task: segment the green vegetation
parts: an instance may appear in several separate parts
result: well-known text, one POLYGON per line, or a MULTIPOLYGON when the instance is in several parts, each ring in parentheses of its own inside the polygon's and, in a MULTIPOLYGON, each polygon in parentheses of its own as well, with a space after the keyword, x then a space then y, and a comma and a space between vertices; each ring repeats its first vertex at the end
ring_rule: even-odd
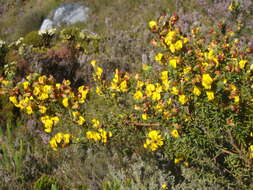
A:
POLYGON ((83 2, 91 8, 90 19, 93 21, 41 32, 37 31, 43 18, 54 8, 60 4, 58 0, 36 1, 4 1, 4 15, 0 22, 4 27, 12 21, 17 23, 17 16, 25 19, 14 28, 1 29, 0 35, 5 41, 0 40, 0 125, 0 189, 24 189, 49 190, 72 189, 95 190, 100 189, 107 190, 208 189, 252 189, 253 167, 253 66, 252 25, 249 24, 252 17, 252 12, 247 5, 233 1, 219 4, 219 8, 227 11, 218 12, 216 22, 212 14, 220 10, 210 1, 179 1, 151 0, 147 2, 137 0, 88 0, 83 2), (25 26, 28 21, 35 24, 25 26), (33 12, 28 10, 34 6, 33 12))

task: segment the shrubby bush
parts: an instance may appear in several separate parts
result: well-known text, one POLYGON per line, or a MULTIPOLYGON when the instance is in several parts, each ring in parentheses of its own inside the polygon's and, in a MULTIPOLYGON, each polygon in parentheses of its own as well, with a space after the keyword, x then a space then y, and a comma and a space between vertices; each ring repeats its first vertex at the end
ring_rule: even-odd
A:
POLYGON ((33 45, 31 46, 38 47, 43 46, 43 40, 42 36, 38 34, 38 31, 33 31, 29 33, 24 37, 24 38, 23 42, 28 45, 33 45))
MULTIPOLYGON (((98 61, 94 60, 90 62, 92 85, 84 85, 73 88, 70 80, 57 80, 51 75, 32 73, 18 82, 1 78, 1 90, 15 107, 20 110, 24 123, 30 119, 37 121, 36 127, 47 134, 50 140, 46 140, 57 156, 72 147, 81 147, 82 151, 87 152, 91 148, 94 152, 107 151, 109 156, 114 151, 123 157, 129 157, 137 155, 147 161, 154 159, 157 163, 151 166, 160 169, 160 175, 166 170, 162 180, 156 174, 150 176, 150 167, 142 168, 148 170, 140 173, 141 168, 137 172, 131 167, 115 174, 112 166, 107 176, 102 172, 103 183, 104 189, 113 189, 143 187, 152 189, 181 188, 182 184, 199 187, 199 184, 189 184, 189 180, 204 184, 207 188, 218 187, 240 189, 252 188, 253 145, 252 110, 253 106, 252 93, 252 75, 253 69, 251 49, 248 45, 247 39, 240 39, 241 27, 231 27, 224 21, 208 30, 202 27, 193 27, 189 33, 184 33, 180 28, 179 16, 175 14, 164 14, 157 19, 149 22, 149 27, 153 34, 152 44, 158 49, 154 58, 157 64, 143 64, 140 72, 132 73, 116 69, 112 75, 108 74, 98 61), (149 176, 152 183, 148 182, 149 176), (169 166, 164 169, 163 165, 169 166)), ((52 60, 63 61, 68 57, 75 59, 76 53, 84 52, 92 39, 96 44, 99 39, 88 36, 77 28, 68 28, 56 34, 55 38, 60 40, 60 44, 52 39, 51 47, 46 47, 47 61, 52 60), (66 43, 66 47, 58 46, 66 43)), ((236 11, 237 7, 231 4, 230 11, 236 11)), ((42 45, 37 47, 34 51, 38 51, 42 45)), ((142 164, 142 159, 137 162, 142 164)))

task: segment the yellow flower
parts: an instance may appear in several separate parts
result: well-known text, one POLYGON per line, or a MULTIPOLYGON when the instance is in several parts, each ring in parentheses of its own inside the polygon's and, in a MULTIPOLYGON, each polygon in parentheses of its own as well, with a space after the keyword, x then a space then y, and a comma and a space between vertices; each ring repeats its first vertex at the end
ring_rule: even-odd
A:
POLYGON ((115 71, 115 72, 113 80, 114 83, 118 83, 119 81, 119 72, 117 68, 115 71))
POLYGON ((68 99, 66 96, 64 99, 63 97, 62 103, 64 107, 68 107, 69 106, 68 99))
POLYGON ((41 105, 39 105, 39 112, 44 114, 46 112, 47 108, 45 106, 41 105))
POLYGON ((26 81, 22 83, 23 85, 24 90, 26 90, 28 88, 29 84, 29 83, 30 82, 26 81))
POLYGON ((99 80, 100 78, 101 80, 102 72, 103 74, 103 69, 100 67, 96 67, 96 74, 99 80))
POLYGON ((92 119, 93 126, 92 127, 96 128, 100 126, 100 121, 95 119, 92 119))
POLYGON ((240 100, 240 97, 239 96, 235 96, 234 99, 234 103, 238 104, 240 100))
POLYGON ((160 112, 164 111, 163 110, 163 106, 162 108, 161 104, 158 104, 152 107, 157 111, 160 112))
POLYGON ((164 41, 165 39, 165 43, 169 46, 171 45, 171 42, 172 44, 176 36, 176 31, 169 31, 167 35, 166 34, 164 41))
POLYGON ((177 66, 178 59, 174 58, 169 60, 169 64, 174 68, 178 67, 177 66))
POLYGON ((159 78, 163 81, 168 80, 168 71, 162 71, 161 74, 161 78, 159 78))
POLYGON ((143 115, 142 113, 142 118, 143 120, 147 120, 148 118, 147 114, 145 112, 143 115))
POLYGON ((180 163, 183 159, 184 158, 175 158, 174 161, 175 165, 176 164, 180 163))
POLYGON ((253 152, 253 145, 251 145, 249 149, 250 149, 250 152, 253 152))
POLYGON ((35 85, 33 92, 33 93, 35 96, 39 95, 40 91, 40 88, 36 86, 35 85))
POLYGON ((170 44, 169 48, 172 53, 175 53, 176 49, 174 44, 170 44))
POLYGON ((91 63, 91 64, 94 68, 96 65, 97 60, 96 62, 96 60, 92 60, 91 63))
POLYGON ((54 126, 57 125, 59 121, 59 117, 55 116, 50 119, 53 121, 54 126))
POLYGON ((233 92, 234 92, 238 89, 237 88, 235 85, 231 84, 230 87, 233 92))
POLYGON ((136 91, 134 95, 134 99, 137 100, 141 100, 143 97, 143 95, 141 91, 136 91))
POLYGON ((169 105, 172 103, 172 99, 170 98, 169 98, 166 103, 169 105))
POLYGON ((54 124, 53 120, 47 115, 40 118, 40 119, 44 125, 45 129, 44 130, 45 132, 50 133, 52 130, 52 128, 54 124))
POLYGON ((41 93, 39 97, 37 98, 40 100, 44 100, 48 98, 49 98, 48 94, 46 93, 41 93))
POLYGON ((16 96, 10 96, 9 98, 10 102, 11 102, 15 105, 19 103, 18 102, 16 96))
POLYGON ((209 74, 203 74, 202 79, 202 84, 205 89, 211 89, 211 87, 213 80, 210 76, 209 74))
POLYGON ((239 65, 240 69, 243 69, 244 68, 246 63, 247 63, 247 60, 240 60, 239 65))
POLYGON ((79 116, 79 118, 77 122, 79 125, 83 125, 85 122, 85 120, 83 116, 79 116))
POLYGON ((250 153, 250 157, 249 155, 250 159, 253 159, 253 153, 250 153))
POLYGON ((183 95, 179 95, 179 102, 184 105, 188 100, 187 96, 183 95))
POLYGON ((183 38, 183 42, 184 44, 188 43, 189 39, 185 37, 181 37, 182 40, 183 38))
POLYGON ((14 106, 21 108, 19 109, 24 109, 27 105, 28 107, 29 99, 27 96, 26 98, 19 101, 19 104, 17 104, 14 106))
POLYGON ((103 95, 103 93, 101 89, 101 87, 97 86, 96 89, 96 93, 101 96, 103 95))
POLYGON ((180 136, 177 130, 175 129, 174 129, 170 132, 171 136, 173 136, 175 138, 181 137, 180 136))
POLYGON ((110 89, 113 90, 120 91, 119 87, 118 87, 117 83, 113 82, 111 82, 111 85, 110 89))
POLYGON ((162 61, 163 55, 162 53, 158 53, 155 57, 155 61, 160 62, 158 63, 162 64, 161 59, 162 61))
POLYGON ((175 48, 177 51, 182 49, 183 45, 182 41, 180 40, 178 40, 175 44, 175 48))
POLYGON ((191 71, 191 66, 187 66, 189 67, 184 68, 183 72, 185 76, 187 74, 191 71))
POLYGON ((73 111, 72 114, 74 120, 81 114, 77 111, 73 111))
POLYGON ((55 85, 56 89, 60 89, 61 88, 61 84, 60 83, 56 83, 55 85))
POLYGON ((46 76, 44 74, 42 77, 41 75, 38 79, 38 80, 40 84, 44 84, 46 80, 46 76))
POLYGON ((57 151, 57 143, 55 139, 56 138, 52 138, 49 143, 50 143, 51 148, 55 151, 57 151))
POLYGON ((153 91, 155 90, 155 85, 153 84, 148 84, 146 87, 146 92, 147 96, 151 96, 153 91))
POLYGON ((146 141, 143 146, 144 148, 149 149, 152 151, 155 151, 156 150, 164 144, 163 140, 164 142, 164 140, 160 134, 161 133, 157 130, 153 130, 149 132, 148 135, 148 139, 147 137, 146 141))
POLYGON ((86 137, 91 140, 98 141, 100 141, 101 137, 99 133, 95 131, 87 131, 86 133, 86 137))
POLYGON ((206 92, 208 99, 209 100, 213 100, 214 98, 214 92, 210 91, 208 91, 206 92))
POLYGON ((62 84, 66 86, 70 86, 71 82, 69 80, 65 80, 65 78, 62 83, 62 84))
POLYGON ((228 8, 228 9, 231 13, 234 9, 234 7, 232 3, 231 3, 228 8))
POLYGON ((63 134, 63 141, 64 139, 63 147, 64 147, 69 144, 71 139, 71 135, 69 134, 63 134))
POLYGON ((31 114, 33 113, 32 107, 31 106, 27 106, 26 109, 26 113, 30 115, 31 114))
POLYGON ((252 65, 251 63, 250 68, 250 69, 248 70, 253 71, 253 63, 252 65))
POLYGON ((54 136, 56 143, 61 143, 62 139, 63 139, 63 135, 65 134, 62 133, 58 133, 54 136))
POLYGON ((48 85, 44 85, 43 88, 43 92, 48 94, 52 92, 52 86, 48 85))
POLYGON ((208 59, 213 59, 215 54, 213 49, 209 50, 209 52, 207 54, 208 59))
POLYGON ((89 91, 89 89, 85 89, 84 91, 84 86, 80 86, 78 89, 78 92, 81 94, 81 98, 79 99, 85 100, 89 91))
POLYGON ((152 93, 152 100, 155 101, 159 101, 161 98, 161 96, 159 92, 156 91, 152 93))
POLYGON ((205 67, 209 66, 208 65, 208 64, 209 63, 205 62, 201 64, 205 67))
POLYGON ((53 136, 55 137, 52 137, 49 143, 50 143, 52 149, 56 151, 58 147, 58 144, 61 145, 62 148, 68 146, 71 141, 71 136, 70 134, 58 133, 55 135, 53 136))
POLYGON ((119 87, 121 92, 127 92, 127 83, 125 79, 123 82, 121 82, 119 87))
POLYGON ((8 86, 6 85, 10 84, 10 81, 6 80, 2 80, 1 82, 4 86, 8 86))
POLYGON ((186 161, 184 162, 183 163, 185 167, 189 167, 189 162, 186 161))
POLYGON ((177 95, 178 95, 179 92, 177 88, 176 87, 172 87, 172 94, 177 95))
POLYGON ((156 29, 157 27, 157 22, 155 21, 150 21, 149 24, 149 28, 152 29, 156 29))
POLYGON ((167 184, 162 184, 162 189, 167 189, 168 185, 167 187, 167 184))
POLYGON ((193 94, 198 96, 202 93, 201 92, 198 87, 194 86, 193 93, 193 94))
POLYGON ((144 85, 145 84, 141 81, 137 81, 137 89, 141 89, 144 85))
POLYGON ((146 71, 152 68, 152 67, 146 64, 142 64, 142 70, 146 71))

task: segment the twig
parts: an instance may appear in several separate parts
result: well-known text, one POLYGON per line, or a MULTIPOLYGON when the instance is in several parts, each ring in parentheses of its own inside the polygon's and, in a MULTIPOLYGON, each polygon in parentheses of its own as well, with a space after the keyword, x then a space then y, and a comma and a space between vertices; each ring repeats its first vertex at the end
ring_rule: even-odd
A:
POLYGON ((158 127, 161 125, 158 123, 144 123, 134 122, 136 121, 132 122, 126 121, 123 123, 128 124, 132 124, 138 127, 158 127))

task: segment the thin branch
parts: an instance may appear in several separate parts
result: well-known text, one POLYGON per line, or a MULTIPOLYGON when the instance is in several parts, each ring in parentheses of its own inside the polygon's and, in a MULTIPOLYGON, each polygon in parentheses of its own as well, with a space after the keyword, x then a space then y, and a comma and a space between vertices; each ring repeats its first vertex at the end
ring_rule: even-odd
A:
POLYGON ((128 124, 132 124, 138 127, 158 127, 161 125, 158 123, 146 123, 134 122, 136 121, 132 122, 126 121, 123 123, 128 124))

